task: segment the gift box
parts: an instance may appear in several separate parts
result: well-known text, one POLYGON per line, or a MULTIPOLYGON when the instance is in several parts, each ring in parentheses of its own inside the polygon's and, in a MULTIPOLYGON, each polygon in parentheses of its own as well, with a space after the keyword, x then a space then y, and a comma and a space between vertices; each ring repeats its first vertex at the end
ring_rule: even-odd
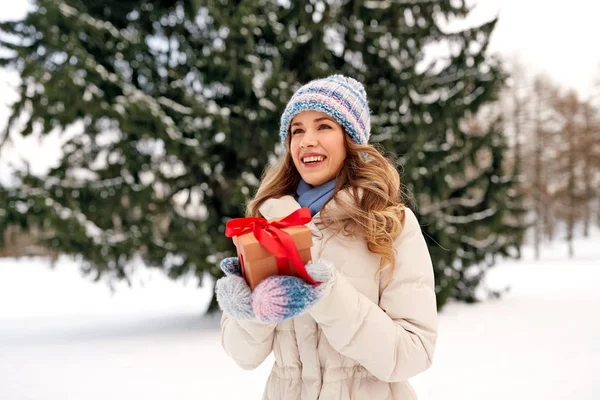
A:
POLYGON ((232 238, 235 245, 242 269, 242 274, 252 291, 261 282, 270 276, 281 275, 297 276, 305 279, 311 283, 315 283, 306 271, 305 264, 311 260, 312 234, 309 228, 304 225, 311 220, 310 209, 302 208, 284 218, 271 220, 260 218, 237 218, 228 222, 226 228, 226 236, 232 238))

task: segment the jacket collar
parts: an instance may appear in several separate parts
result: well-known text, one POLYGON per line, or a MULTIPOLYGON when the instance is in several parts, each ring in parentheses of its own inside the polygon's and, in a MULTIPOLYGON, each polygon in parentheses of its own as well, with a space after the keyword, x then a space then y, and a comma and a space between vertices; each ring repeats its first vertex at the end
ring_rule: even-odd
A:
MULTIPOLYGON (((267 200, 258 208, 263 217, 267 219, 282 218, 301 208, 300 204, 296 201, 294 197, 289 194, 279 198, 272 198, 267 200)), ((343 210, 339 205, 336 199, 340 199, 346 202, 354 202, 353 197, 349 189, 338 192, 330 202, 326 206, 328 214, 339 220, 345 219, 343 210)), ((313 222, 316 223, 320 222, 320 211, 313 218, 313 222)), ((359 197, 362 192, 363 191, 359 190, 359 197)))
POLYGON ((259 208, 259 210, 263 217, 267 219, 282 218, 301 208, 300 204, 290 195, 288 195, 278 198, 271 198, 266 200, 259 208))

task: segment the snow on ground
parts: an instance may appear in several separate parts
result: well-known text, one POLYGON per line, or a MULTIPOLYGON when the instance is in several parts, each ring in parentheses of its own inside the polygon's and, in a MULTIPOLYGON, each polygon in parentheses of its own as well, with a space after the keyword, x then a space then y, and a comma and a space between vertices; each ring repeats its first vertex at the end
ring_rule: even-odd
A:
MULTIPOLYGON (((47 261, 40 259, 0 260, 0 400, 131 399, 233 399, 242 396, 247 399, 259 399, 272 362, 271 356, 255 371, 242 371, 222 352, 219 335, 219 315, 201 318, 210 294, 205 288, 197 289, 194 279, 176 282, 169 281, 157 271, 140 270, 131 289, 119 284, 112 295, 104 283, 94 283, 79 274, 76 261, 62 258, 52 271, 47 261)), ((545 246, 542 261, 533 261, 530 249, 526 249, 524 259, 519 262, 504 262, 489 273, 487 283, 494 288, 511 287, 503 298, 473 305, 451 304, 440 314, 439 339, 433 367, 412 380, 421 400, 571 399, 596 400, 600 397, 600 319, 597 312, 600 307, 600 232, 595 232, 593 237, 577 240, 575 260, 569 260, 564 245, 545 246)))

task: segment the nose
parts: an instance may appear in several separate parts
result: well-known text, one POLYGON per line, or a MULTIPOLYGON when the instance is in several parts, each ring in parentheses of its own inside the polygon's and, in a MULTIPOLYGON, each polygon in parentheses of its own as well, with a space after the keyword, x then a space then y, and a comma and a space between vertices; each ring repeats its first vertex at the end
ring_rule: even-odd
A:
POLYGON ((302 138, 300 145, 301 148, 314 147, 317 145, 318 141, 316 134, 313 129, 307 129, 302 138))

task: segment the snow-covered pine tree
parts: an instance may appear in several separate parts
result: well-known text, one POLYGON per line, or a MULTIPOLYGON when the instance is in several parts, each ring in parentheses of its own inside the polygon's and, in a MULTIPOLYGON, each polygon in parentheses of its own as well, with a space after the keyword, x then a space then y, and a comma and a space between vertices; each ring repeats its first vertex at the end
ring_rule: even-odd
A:
POLYGON ((442 27, 445 20, 464 17, 468 11, 462 1, 393 2, 255 1, 124 1, 68 0, 60 2, 37 0, 38 7, 22 21, 0 24, 0 45, 13 51, 2 63, 18 69, 22 77, 21 100, 14 105, 10 125, 21 117, 29 121, 22 133, 29 134, 37 123, 44 134, 79 122, 81 132, 66 142, 62 162, 43 179, 24 173, 19 176, 20 185, 0 190, 0 200, 7 210, 0 224, 41 225, 48 234, 45 244, 63 252, 82 255, 90 271, 126 278, 130 259, 139 254, 148 265, 164 268, 173 278, 190 271, 218 276, 217 261, 234 249, 223 233, 226 220, 243 214, 244 201, 251 196, 277 142, 279 116, 294 89, 307 80, 341 72, 361 80, 367 85, 373 117, 373 140, 401 157, 406 187, 416 195, 416 208, 432 248, 440 305, 452 297, 472 300, 474 287, 481 275, 466 271, 517 244, 519 236, 505 230, 508 213, 503 196, 513 183, 502 172, 503 142, 497 128, 476 135, 460 126, 465 117, 493 98, 504 77, 499 64, 485 50, 495 22, 448 34, 442 27), (449 56, 443 60, 428 52, 438 46, 448 46, 449 56), (488 163, 476 162, 482 156, 488 163))

